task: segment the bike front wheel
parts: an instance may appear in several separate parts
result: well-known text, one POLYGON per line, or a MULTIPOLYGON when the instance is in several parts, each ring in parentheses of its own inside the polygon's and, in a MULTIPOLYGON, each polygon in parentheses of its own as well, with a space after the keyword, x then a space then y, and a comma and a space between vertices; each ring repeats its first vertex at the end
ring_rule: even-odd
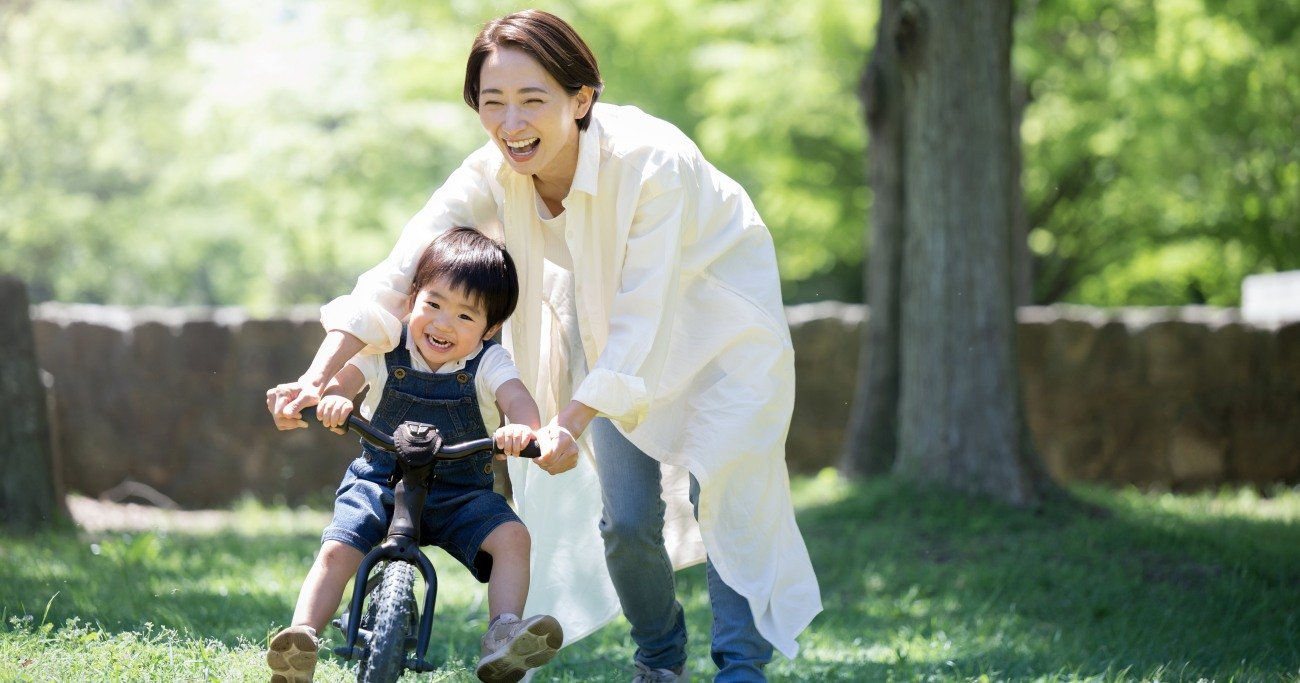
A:
POLYGON ((395 683, 404 669, 408 639, 413 633, 412 629, 416 619, 416 608, 414 595, 415 567, 407 561, 391 561, 384 569, 382 581, 371 597, 371 611, 374 616, 366 658, 361 662, 357 679, 359 683, 395 683))

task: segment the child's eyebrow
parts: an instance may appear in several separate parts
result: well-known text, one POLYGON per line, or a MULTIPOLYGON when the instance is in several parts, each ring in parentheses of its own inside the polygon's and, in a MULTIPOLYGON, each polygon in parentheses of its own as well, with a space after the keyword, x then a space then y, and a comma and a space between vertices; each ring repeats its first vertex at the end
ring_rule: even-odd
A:
MULTIPOLYGON (((472 313, 479 316, 485 315, 485 309, 478 298, 463 293, 461 297, 469 302, 461 306, 467 309, 472 313)), ((439 300, 439 303, 446 303, 449 298, 438 291, 428 290, 428 298, 439 300)))

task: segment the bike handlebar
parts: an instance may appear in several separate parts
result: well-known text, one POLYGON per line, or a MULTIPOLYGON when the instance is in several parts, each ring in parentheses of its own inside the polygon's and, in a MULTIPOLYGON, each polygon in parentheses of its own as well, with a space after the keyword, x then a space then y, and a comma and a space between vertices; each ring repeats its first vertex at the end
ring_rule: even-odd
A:
MULTIPOLYGON (((488 437, 454 444, 443 444, 433 458, 440 460, 458 460, 489 449, 496 455, 504 452, 496 446, 493 438, 488 437)), ((397 448, 391 435, 384 433, 354 411, 348 418, 348 428, 356 433, 366 442, 385 451, 396 452, 397 448)), ((526 458, 536 458, 542 454, 535 440, 527 445, 519 455, 526 458)), ((302 419, 306 420, 315 415, 315 406, 309 406, 301 410, 302 419)))

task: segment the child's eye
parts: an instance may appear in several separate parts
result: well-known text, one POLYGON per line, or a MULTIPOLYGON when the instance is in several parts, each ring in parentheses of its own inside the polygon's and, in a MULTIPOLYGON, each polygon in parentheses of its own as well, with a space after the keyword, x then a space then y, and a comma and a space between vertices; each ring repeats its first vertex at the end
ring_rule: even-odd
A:
POLYGON ((472 317, 466 314, 461 314, 459 317, 464 320, 471 322, 473 322, 474 321, 472 317))

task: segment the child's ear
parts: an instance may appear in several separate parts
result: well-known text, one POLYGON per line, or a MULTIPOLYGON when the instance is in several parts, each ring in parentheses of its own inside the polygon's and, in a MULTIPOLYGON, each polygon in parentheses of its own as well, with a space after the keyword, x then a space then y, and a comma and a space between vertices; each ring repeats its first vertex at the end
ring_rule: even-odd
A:
POLYGON ((491 327, 486 330, 483 336, 483 340, 489 340, 496 336, 502 327, 504 323, 498 323, 491 327))

